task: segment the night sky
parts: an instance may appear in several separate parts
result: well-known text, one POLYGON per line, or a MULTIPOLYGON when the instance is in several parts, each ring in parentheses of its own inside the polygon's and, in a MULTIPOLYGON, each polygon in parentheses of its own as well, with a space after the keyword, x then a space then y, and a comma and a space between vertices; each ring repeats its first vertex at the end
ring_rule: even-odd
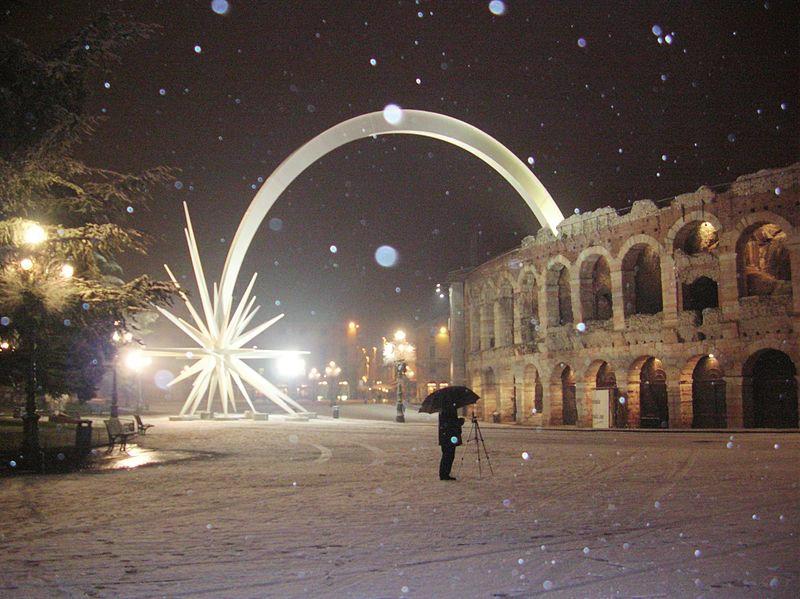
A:
MULTIPOLYGON (((228 1, 227 15, 216 14, 210 1, 139 1, 131 2, 5 1, 0 29, 44 51, 73 33, 103 7, 119 8, 133 19, 162 26, 159 35, 123 51, 122 62, 92 77, 88 113, 108 116, 95 137, 80 149, 81 156, 95 165, 128 170, 163 164, 179 168, 179 184, 163 191, 149 213, 138 215, 140 227, 157 237, 149 257, 126 263, 129 275, 148 272, 164 278, 162 263, 168 262, 179 277, 192 276, 183 236, 181 202, 189 202, 208 277, 217 279, 232 235, 259 185, 286 156, 315 135, 345 119, 393 104, 448 114, 485 130, 530 164, 565 214, 609 205, 622 210, 639 198, 660 199, 798 160, 798 4, 794 2, 505 2, 505 15, 494 15, 486 1, 228 1)), ((443 142, 412 136, 387 136, 346 145, 308 169, 276 203, 250 249, 240 280, 258 270, 257 294, 264 318, 283 310, 287 317, 258 341, 267 347, 302 348, 313 342, 303 332, 358 320, 367 342, 400 326, 446 314, 446 303, 433 292, 449 270, 478 263, 513 247, 540 227, 508 183, 476 158, 443 142), (401 257, 396 268, 380 268, 372 255, 382 243, 396 247, 401 257)), ((177 342, 181 336, 166 326, 161 341, 177 342)))

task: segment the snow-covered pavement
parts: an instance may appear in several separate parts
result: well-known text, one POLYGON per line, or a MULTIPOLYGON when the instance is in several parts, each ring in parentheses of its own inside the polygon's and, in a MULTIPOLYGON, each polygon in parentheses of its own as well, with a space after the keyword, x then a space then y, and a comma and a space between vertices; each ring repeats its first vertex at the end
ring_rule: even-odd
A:
POLYGON ((545 593, 563 597, 646 596, 798 596, 800 592, 800 434, 731 434, 545 431, 510 427, 483 427, 495 474, 479 479, 471 456, 464 463, 457 482, 440 482, 437 475, 439 453, 433 424, 321 418, 315 421, 170 422, 162 417, 140 444, 169 456, 171 450, 198 454, 198 458, 121 471, 14 477, 0 480, 0 573, 0 596, 9 597, 529 597, 545 593))

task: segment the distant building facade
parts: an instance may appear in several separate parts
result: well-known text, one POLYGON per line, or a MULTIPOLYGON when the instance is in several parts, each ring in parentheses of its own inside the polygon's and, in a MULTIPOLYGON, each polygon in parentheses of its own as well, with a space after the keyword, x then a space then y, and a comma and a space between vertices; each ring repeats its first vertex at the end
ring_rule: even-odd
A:
POLYGON ((470 385, 483 397, 477 407, 480 418, 552 426, 569 425, 592 426, 595 390, 607 390, 611 427, 723 428, 728 427, 798 428, 798 381, 800 314, 800 164, 739 177, 734 183, 683 194, 660 206, 649 200, 637 201, 625 215, 608 207, 565 219, 557 237, 545 228, 522 242, 520 247, 467 272, 453 273, 450 290, 451 381, 470 385))
POLYGON ((416 382, 416 401, 421 403, 428 394, 449 384, 450 376, 450 364, 451 360, 449 330, 445 322, 440 319, 428 322, 414 328, 411 334, 411 340, 416 346, 416 360, 414 366, 414 378, 416 382))

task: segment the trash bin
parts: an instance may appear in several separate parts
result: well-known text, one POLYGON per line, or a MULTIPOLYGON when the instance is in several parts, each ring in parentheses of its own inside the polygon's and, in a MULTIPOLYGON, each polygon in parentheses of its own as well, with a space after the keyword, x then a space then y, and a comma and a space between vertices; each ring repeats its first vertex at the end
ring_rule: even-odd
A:
POLYGON ((500 423, 500 414, 496 412, 495 412, 493 413, 492 414, 492 422, 495 423, 500 423))
POLYGON ((335 418, 339 418, 340 416, 340 409, 338 405, 334 405, 332 409, 332 417, 335 418))
POLYGON ((79 457, 83 457, 89 454, 92 448, 92 420, 80 420, 76 426, 76 432, 75 445, 77 454, 79 457))

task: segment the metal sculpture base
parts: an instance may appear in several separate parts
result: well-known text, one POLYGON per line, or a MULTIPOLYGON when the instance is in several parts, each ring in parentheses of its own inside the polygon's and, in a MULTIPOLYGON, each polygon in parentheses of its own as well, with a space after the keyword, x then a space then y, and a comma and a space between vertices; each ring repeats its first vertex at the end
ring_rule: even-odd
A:
POLYGON ((491 474, 493 475, 493 470, 491 464, 489 455, 485 445, 484 438, 478 420, 473 413, 471 420, 472 425, 467 439, 463 446, 464 447, 458 469, 457 474, 459 474, 463 465, 465 456, 470 453, 470 445, 473 443, 476 460, 478 467, 479 478, 481 478, 484 458, 491 474))

